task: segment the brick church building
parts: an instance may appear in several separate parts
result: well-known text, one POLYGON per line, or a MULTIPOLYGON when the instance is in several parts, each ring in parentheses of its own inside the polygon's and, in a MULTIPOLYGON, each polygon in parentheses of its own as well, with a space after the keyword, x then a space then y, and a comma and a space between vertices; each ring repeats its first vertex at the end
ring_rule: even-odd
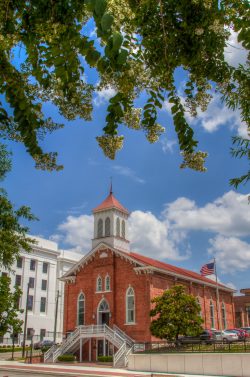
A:
POLYGON ((187 291, 196 297, 201 309, 201 314, 204 320, 204 328, 232 328, 234 324, 233 290, 219 283, 219 309, 217 308, 216 283, 200 274, 143 256, 143 249, 140 254, 131 251, 127 231, 129 213, 127 209, 122 206, 110 190, 108 197, 98 206, 93 210, 94 220, 94 236, 92 240, 92 249, 61 278, 65 283, 64 332, 68 337, 53 357, 54 361, 59 354, 67 351, 78 353, 79 359, 93 361, 102 355, 117 355, 115 365, 121 365, 125 363, 124 358, 133 341, 138 342, 149 342, 156 339, 152 337, 149 329, 151 320, 149 313, 151 306, 151 299, 177 283, 185 286, 187 291), (119 358, 124 361, 119 363, 119 358))

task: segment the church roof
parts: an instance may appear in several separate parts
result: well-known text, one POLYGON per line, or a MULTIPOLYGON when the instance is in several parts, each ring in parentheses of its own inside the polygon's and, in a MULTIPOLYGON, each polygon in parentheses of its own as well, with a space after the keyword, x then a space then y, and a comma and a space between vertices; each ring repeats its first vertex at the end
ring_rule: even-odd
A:
POLYGON ((129 211, 124 207, 122 205, 114 196, 112 192, 113 191, 111 191, 107 198, 99 205, 94 209, 93 210, 94 213, 97 212, 104 210, 110 209, 114 208, 126 213, 127 214, 129 214, 129 211))
MULTIPOLYGON (((158 269, 165 270, 166 272, 170 272, 176 274, 181 275, 185 278, 186 277, 190 279, 200 280, 202 282, 211 284, 216 286, 216 282, 213 280, 202 276, 198 273, 168 264, 136 253, 132 252, 128 253, 131 257, 135 259, 139 262, 145 264, 145 265, 154 267, 158 269)), ((228 288, 228 287, 222 284, 218 283, 220 287, 228 288)))

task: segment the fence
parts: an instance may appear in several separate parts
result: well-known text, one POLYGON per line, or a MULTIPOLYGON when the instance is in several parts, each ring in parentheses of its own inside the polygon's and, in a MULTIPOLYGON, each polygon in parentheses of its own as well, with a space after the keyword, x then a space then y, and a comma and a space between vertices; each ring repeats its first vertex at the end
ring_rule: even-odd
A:
POLYGON ((141 343, 135 343, 133 346, 132 353, 136 354, 141 353, 169 353, 202 352, 208 353, 219 352, 250 352, 250 340, 244 340, 235 342, 225 343, 221 341, 214 341, 208 344, 204 343, 204 341, 189 342, 188 344, 184 344, 173 342, 168 342, 164 341, 141 343))
MULTIPOLYGON (((42 335, 34 335, 33 338, 33 343, 35 343, 39 341, 41 341, 45 338, 46 339, 53 340, 54 336, 54 332, 50 331, 49 331, 42 335)), ((9 337, 4 337, 0 336, 0 345, 11 345, 13 344, 12 335, 11 333, 9 337)), ((24 335, 25 334, 18 334, 18 336, 15 336, 14 339, 14 344, 17 345, 21 345, 23 341, 24 335)), ((62 339, 63 337, 63 333, 61 332, 57 332, 56 335, 56 339, 62 339)), ((26 338, 27 344, 30 344, 31 338, 32 337, 27 335, 26 338)))

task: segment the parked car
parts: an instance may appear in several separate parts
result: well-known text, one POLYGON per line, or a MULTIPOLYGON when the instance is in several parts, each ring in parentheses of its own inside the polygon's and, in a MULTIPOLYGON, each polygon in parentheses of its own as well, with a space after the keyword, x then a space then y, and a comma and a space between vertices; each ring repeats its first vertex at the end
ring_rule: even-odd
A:
POLYGON ((43 340, 41 341, 40 341, 34 344, 34 349, 40 349, 44 347, 48 347, 48 348, 54 345, 54 342, 51 340, 43 340))
POLYGON ((250 327, 242 327, 240 328, 246 331, 247 331, 248 335, 249 338, 250 336, 250 327))
POLYGON ((238 336, 238 340, 245 340, 246 336, 246 332, 242 329, 235 328, 231 329, 226 329, 229 331, 236 332, 238 336))
POLYGON ((222 341, 226 343, 231 343, 237 341, 238 341, 238 337, 237 332, 233 331, 226 330, 222 331, 215 331, 214 333, 215 341, 222 341))
POLYGON ((210 344, 214 342, 214 335, 212 331, 210 330, 204 330, 200 335, 196 336, 184 336, 179 338, 178 340, 179 344, 188 344, 203 343, 210 344))

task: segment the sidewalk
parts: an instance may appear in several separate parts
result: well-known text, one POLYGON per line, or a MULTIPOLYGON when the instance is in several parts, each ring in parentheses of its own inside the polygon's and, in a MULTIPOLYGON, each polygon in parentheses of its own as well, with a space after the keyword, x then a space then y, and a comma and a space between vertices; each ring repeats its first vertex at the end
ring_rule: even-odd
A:
MULTIPOLYGON (((194 375, 174 374, 170 374, 145 372, 131 371, 124 369, 118 369, 100 366, 98 366, 95 364, 80 364, 75 365, 55 364, 26 364, 19 362, 15 361, 11 362, 5 361, 0 361, 0 372, 22 372, 32 376, 34 373, 38 373, 39 375, 50 376, 80 377, 82 376, 91 377, 103 377, 107 376, 114 377, 161 377, 165 376, 178 377, 205 377, 205 376, 194 375)), ((211 377, 213 376, 206 376, 211 377)))

